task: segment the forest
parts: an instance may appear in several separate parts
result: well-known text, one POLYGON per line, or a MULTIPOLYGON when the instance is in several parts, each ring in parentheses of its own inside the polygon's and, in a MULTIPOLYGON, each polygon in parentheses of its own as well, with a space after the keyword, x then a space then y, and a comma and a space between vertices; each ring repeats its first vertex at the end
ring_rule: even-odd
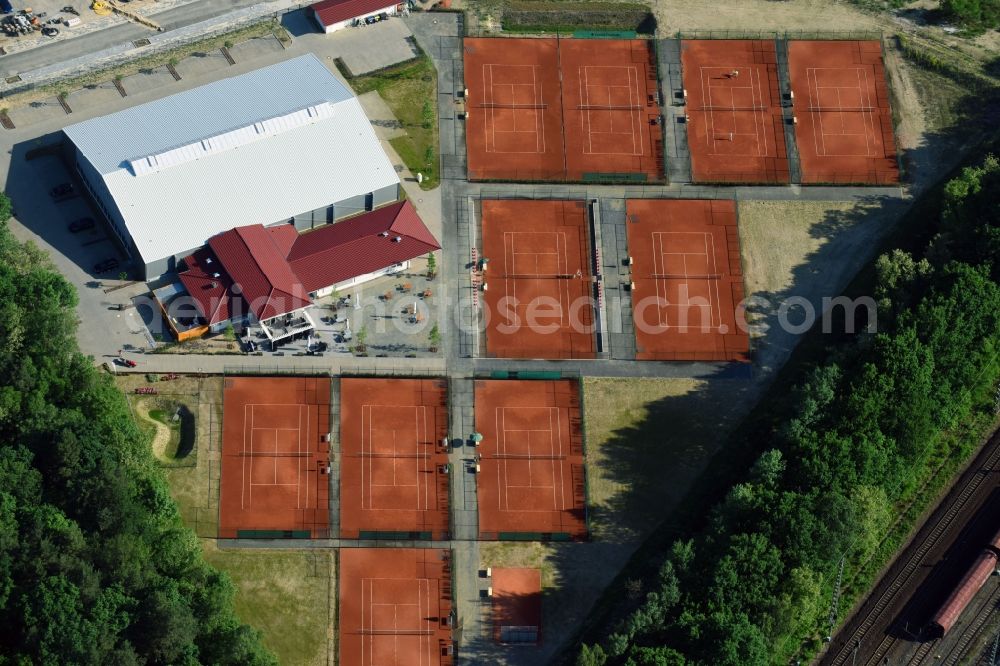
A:
POLYGON ((149 447, 131 417, 123 395, 76 345, 76 290, 52 268, 45 253, 14 238, 6 224, 12 214, 10 200, 0 194, 0 364, 0 566, 0 664, 105 664, 112 666, 139 664, 276 664, 275 658, 263 647, 259 632, 239 621, 233 610, 234 587, 228 577, 205 564, 197 537, 184 526, 149 447))
POLYGON ((740 428, 732 443, 759 454, 740 479, 703 518, 699 529, 653 553, 645 552, 655 572, 642 581, 645 595, 608 628, 593 631, 577 654, 577 666, 616 664, 639 666, 701 664, 716 666, 784 663, 794 654, 814 654, 827 630, 833 586, 842 557, 852 563, 875 560, 875 569, 893 553, 880 550, 880 543, 900 511, 900 500, 926 481, 944 461, 969 458, 982 433, 994 423, 994 395, 1000 376, 997 348, 1000 333, 1000 160, 992 156, 945 184, 930 240, 918 253, 896 249, 876 259, 873 293, 878 305, 876 329, 829 342, 792 390, 762 408, 770 414, 769 428, 740 428), (972 438, 954 434, 972 430, 972 438))

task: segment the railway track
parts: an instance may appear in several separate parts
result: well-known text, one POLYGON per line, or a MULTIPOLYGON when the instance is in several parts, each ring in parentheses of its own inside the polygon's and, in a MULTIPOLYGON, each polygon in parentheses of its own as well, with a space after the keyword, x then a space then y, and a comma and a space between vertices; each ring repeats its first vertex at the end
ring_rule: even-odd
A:
POLYGON ((961 627, 954 633, 958 638, 951 642, 942 639, 938 639, 920 644, 917 650, 906 661, 907 666, 929 666, 933 665, 952 666, 969 663, 967 659, 978 638, 986 631, 995 627, 994 618, 995 606, 1000 600, 1000 587, 994 583, 991 593, 977 604, 967 609, 963 616, 971 619, 970 623, 961 627), (946 647, 945 652, 940 649, 946 647))
POLYGON ((917 650, 907 662, 907 666, 920 666, 924 661, 932 652, 938 641, 930 641, 932 642, 921 643, 917 650))
POLYGON ((824 666, 840 666, 861 664, 872 666, 884 663, 884 659, 900 639, 884 634, 872 651, 866 650, 862 660, 858 658, 858 645, 862 645, 873 629, 886 626, 891 617, 885 617, 886 613, 897 610, 897 602, 901 592, 912 589, 912 580, 926 557, 939 542, 943 534, 956 523, 955 519, 975 504, 971 501, 983 487, 991 471, 995 471, 1000 460, 1000 431, 990 440, 964 474, 959 486, 953 489, 946 499, 947 504, 942 513, 940 508, 931 517, 933 524, 924 527, 890 569, 876 588, 874 599, 870 597, 851 621, 853 625, 847 633, 841 632, 839 649, 831 649, 818 663, 824 666))
POLYGON ((970 619, 970 623, 959 629, 961 634, 941 660, 935 660, 945 666, 957 666, 964 663, 974 645, 977 638, 981 636, 985 630, 992 627, 991 621, 994 617, 994 613, 997 602, 1000 601, 1000 588, 992 577, 988 583, 992 588, 989 594, 978 604, 974 607, 975 615, 969 615, 971 609, 967 609, 964 615, 970 619))

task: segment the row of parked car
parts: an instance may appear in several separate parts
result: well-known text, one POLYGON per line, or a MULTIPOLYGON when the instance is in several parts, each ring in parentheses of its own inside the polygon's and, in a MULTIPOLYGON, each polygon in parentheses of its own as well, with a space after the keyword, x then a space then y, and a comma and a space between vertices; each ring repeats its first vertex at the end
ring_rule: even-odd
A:
MULTIPOLYGON (((77 193, 72 182, 66 182, 58 185, 52 188, 49 193, 55 202, 61 202, 76 197, 77 193)), ((68 227, 69 231, 74 234, 93 229, 96 227, 96 221, 90 217, 83 217, 71 222, 68 227)), ((103 274, 114 270, 119 267, 119 261, 115 257, 111 257, 94 264, 94 272, 97 274, 103 274)))
POLYGON ((390 16, 384 12, 377 15, 369 16, 363 19, 359 18, 354 19, 353 24, 355 27, 374 24, 378 22, 388 20, 390 16))

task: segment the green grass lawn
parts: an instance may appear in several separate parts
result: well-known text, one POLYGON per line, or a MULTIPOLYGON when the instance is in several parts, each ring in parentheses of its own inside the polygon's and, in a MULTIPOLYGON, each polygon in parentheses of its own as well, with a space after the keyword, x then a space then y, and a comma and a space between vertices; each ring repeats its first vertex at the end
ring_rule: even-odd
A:
POLYGON ((436 72, 429 58, 424 55, 413 61, 372 74, 351 79, 350 84, 358 95, 373 91, 377 91, 406 131, 406 135, 391 139, 390 143, 410 170, 415 174, 420 171, 424 177, 421 188, 425 190, 434 189, 440 182, 438 145, 437 83, 436 72))
POLYGON ((729 432, 749 408, 750 395, 745 382, 712 382, 682 378, 644 379, 588 378, 584 381, 588 487, 592 530, 596 540, 634 539, 645 533, 681 499, 729 432))
POLYGON ((206 539, 202 541, 206 560, 215 567, 229 574, 237 588, 235 607, 241 620, 262 631, 264 643, 276 655, 283 666, 309 666, 327 664, 334 641, 330 600, 336 598, 336 581, 334 559, 331 552, 277 550, 217 549, 214 540, 206 539))

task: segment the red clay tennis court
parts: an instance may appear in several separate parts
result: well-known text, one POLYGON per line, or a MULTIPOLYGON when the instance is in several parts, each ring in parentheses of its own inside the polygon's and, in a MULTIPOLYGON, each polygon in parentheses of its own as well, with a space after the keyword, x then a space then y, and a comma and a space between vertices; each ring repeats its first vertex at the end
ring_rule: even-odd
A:
POLYGON ((329 536, 329 443, 330 395, 330 380, 325 378, 227 378, 224 383, 219 538, 316 538, 329 536))
POLYGON ((693 181, 700 182, 789 183, 789 169, 784 135, 775 43, 767 40, 683 40, 681 56, 686 103, 687 129, 693 181))
POLYGON ((339 664, 355 666, 445 666, 453 663, 451 624, 452 599, 450 551, 438 549, 363 549, 345 548, 340 550, 339 613, 339 664))
POLYGON ((342 378, 341 383, 340 443, 341 451, 340 512, 340 536, 346 538, 398 538, 447 539, 449 530, 449 480, 446 438, 448 423, 446 381, 433 379, 382 379, 342 378))
POLYGON ((541 573, 539 569, 521 568, 493 568, 491 573, 493 636, 496 642, 507 644, 533 645, 541 643, 542 598, 541 589, 541 573))
POLYGON ((593 293, 586 207, 583 201, 484 200, 482 204, 482 256, 489 260, 482 299, 486 312, 486 348, 488 356, 511 358, 594 358, 596 354, 593 293))
POLYGON ((699 360, 704 361, 749 360, 749 338, 744 326, 738 326, 737 318, 744 296, 743 278, 735 202, 730 200, 629 200, 626 205, 628 245, 632 264, 632 302, 638 360, 699 360))
POLYGON ((589 40, 541 38, 468 38, 464 40, 465 87, 470 91, 466 100, 466 137, 470 180, 640 181, 664 179, 664 169, 655 55, 649 40, 589 40))
POLYGON ((480 539, 582 540, 587 538, 585 478, 581 407, 578 382, 570 380, 477 380, 475 384, 475 417, 477 432, 484 436, 477 449, 480 470, 477 479, 480 539))
POLYGON ((888 89, 885 76, 880 41, 868 41, 793 41, 789 43, 789 72, 794 101, 796 124, 795 129, 803 183, 828 183, 895 184, 900 182, 888 89))
POLYGON ((562 180, 565 175, 557 39, 518 39, 466 38, 464 42, 464 61, 466 84, 469 94, 466 100, 466 134, 469 178, 473 180, 562 180))
POLYGON ((663 180, 664 172, 656 58, 651 42, 647 40, 603 40, 561 39, 559 45, 565 136, 567 180, 592 180, 596 174, 617 174, 616 180, 632 180, 631 174, 644 174, 649 181, 663 180))

